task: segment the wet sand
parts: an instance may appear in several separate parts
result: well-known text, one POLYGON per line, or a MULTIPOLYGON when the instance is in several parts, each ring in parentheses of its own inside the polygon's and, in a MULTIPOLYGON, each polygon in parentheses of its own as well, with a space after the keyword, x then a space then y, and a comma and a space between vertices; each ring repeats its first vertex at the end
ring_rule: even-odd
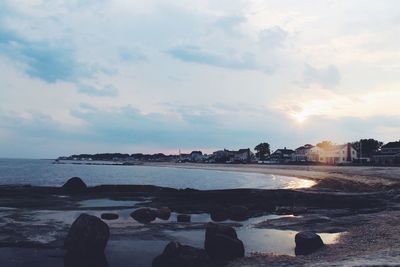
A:
POLYGON ((296 177, 316 181, 320 184, 316 188, 321 188, 325 187, 330 190, 351 191, 371 191, 384 190, 396 188, 400 188, 400 167, 378 167, 356 166, 341 166, 319 165, 278 165, 256 164, 213 164, 191 163, 143 163, 146 165, 152 166, 197 169, 202 169, 224 171, 247 172, 253 173, 268 174, 296 177))

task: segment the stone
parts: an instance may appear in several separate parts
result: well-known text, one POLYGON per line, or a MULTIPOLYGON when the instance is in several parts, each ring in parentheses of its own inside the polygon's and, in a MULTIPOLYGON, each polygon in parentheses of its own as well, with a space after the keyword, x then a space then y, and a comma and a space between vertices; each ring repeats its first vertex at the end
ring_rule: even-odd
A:
POLYGON ((62 187, 63 191, 67 193, 81 193, 86 191, 87 190, 87 186, 83 181, 81 178, 77 177, 72 177, 74 178, 70 178, 62 187))
POLYGON ((140 208, 131 213, 130 216, 137 221, 141 223, 149 223, 155 220, 156 218, 156 212, 153 210, 149 208, 140 208))
POLYGON ((170 217, 171 213, 171 209, 167 207, 163 207, 159 208, 156 212, 156 217, 163 220, 168 220, 170 217))
POLYGON ((206 225, 205 241, 204 246, 208 254, 212 259, 225 260, 230 260, 244 256, 244 246, 242 241, 238 239, 235 229, 231 227, 217 224, 211 222, 206 225))
POLYGON ((320 236, 313 232, 309 231, 303 231, 305 232, 300 232, 296 234, 295 239, 296 246, 295 251, 296 255, 304 255, 309 254, 320 248, 321 248, 325 245, 324 244, 320 236))
POLYGON ((212 220, 217 222, 224 221, 229 219, 229 214, 227 209, 223 207, 219 206, 217 206, 210 212, 210 216, 212 220))
POLYGON ((153 259, 152 266, 153 267, 206 267, 210 266, 210 260, 205 250, 185 245, 183 245, 178 242, 173 241, 168 244, 165 248, 162 254, 153 259))
POLYGON ((228 211, 229 213, 229 217, 231 220, 238 221, 243 221, 249 218, 248 217, 249 210, 247 207, 243 206, 231 206, 228 211))
POLYGON ((101 219, 106 220, 115 220, 119 218, 119 215, 114 213, 105 213, 101 214, 101 219))
POLYGON ((191 220, 191 216, 186 214, 180 214, 178 215, 177 216, 177 222, 190 222, 191 220))
POLYGON ((102 254, 107 244, 110 234, 108 225, 98 218, 98 217, 86 214, 81 214, 73 223, 70 228, 67 236, 65 240, 64 245, 65 249, 72 255, 102 254))

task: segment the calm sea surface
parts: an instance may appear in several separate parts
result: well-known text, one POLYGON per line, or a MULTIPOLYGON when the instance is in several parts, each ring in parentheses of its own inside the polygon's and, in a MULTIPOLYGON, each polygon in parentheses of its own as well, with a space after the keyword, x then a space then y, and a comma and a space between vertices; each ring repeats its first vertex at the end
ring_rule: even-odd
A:
POLYGON ((209 170, 175 168, 171 167, 129 166, 101 165, 56 164, 51 160, 11 159, 0 159, 0 184, 27 184, 43 186, 60 186, 68 179, 74 176, 80 176, 88 185, 113 184, 144 184, 178 188, 213 189, 256 188, 274 189, 281 188, 291 188, 308 187, 312 185, 311 181, 290 177, 270 175, 209 170))

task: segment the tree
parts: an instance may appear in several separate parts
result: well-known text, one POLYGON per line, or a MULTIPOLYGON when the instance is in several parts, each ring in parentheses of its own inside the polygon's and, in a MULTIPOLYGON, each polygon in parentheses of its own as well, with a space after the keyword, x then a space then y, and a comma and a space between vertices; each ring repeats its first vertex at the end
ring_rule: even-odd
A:
POLYGON ((268 155, 269 157, 270 153, 270 147, 269 143, 264 142, 257 145, 254 149, 256 152, 257 150, 256 156, 261 160, 265 160, 268 155))
POLYGON ((316 145, 318 147, 322 149, 327 149, 333 146, 334 145, 331 141, 325 140, 321 142, 316 145))
POLYGON ((371 156, 374 152, 377 152, 382 146, 383 144, 384 143, 374 139, 369 138, 371 139, 362 139, 359 141, 353 142, 352 145, 358 150, 362 157, 367 157, 371 156))

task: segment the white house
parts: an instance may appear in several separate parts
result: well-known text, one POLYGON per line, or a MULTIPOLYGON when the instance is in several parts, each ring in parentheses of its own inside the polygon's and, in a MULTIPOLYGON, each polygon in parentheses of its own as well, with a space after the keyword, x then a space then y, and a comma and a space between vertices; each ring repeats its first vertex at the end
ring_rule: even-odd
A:
POLYGON ((348 144, 338 145, 334 145, 328 148, 321 148, 317 149, 318 153, 319 161, 323 163, 330 164, 344 164, 353 162, 357 157, 357 151, 349 142, 348 144))

